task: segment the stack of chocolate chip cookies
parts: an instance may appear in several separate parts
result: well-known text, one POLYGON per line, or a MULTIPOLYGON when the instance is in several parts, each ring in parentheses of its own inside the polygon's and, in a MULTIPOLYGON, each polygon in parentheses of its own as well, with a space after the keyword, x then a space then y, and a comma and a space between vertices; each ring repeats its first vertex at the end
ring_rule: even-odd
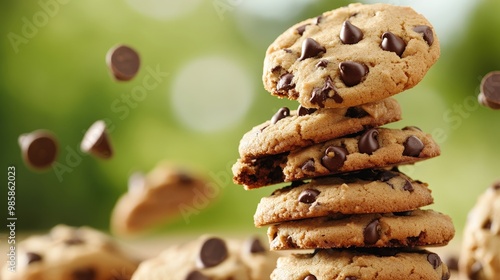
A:
POLYGON ((286 182, 290 185, 274 191, 271 196, 262 198, 254 217, 255 226, 269 226, 268 233, 271 250, 305 250, 279 259, 270 279, 340 279, 344 280, 367 279, 449 279, 449 272, 438 256, 422 248, 428 246, 444 246, 454 237, 454 228, 450 217, 435 211, 420 209, 434 202, 426 183, 412 179, 398 170, 398 166, 417 162, 438 156, 441 151, 431 136, 414 127, 393 129, 380 126, 402 119, 398 102, 391 97, 418 84, 440 55, 439 43, 431 25, 424 17, 410 8, 385 4, 364 5, 353 4, 296 24, 279 36, 268 48, 265 59, 263 79, 265 88, 275 96, 299 101, 296 111, 283 107, 268 121, 255 127, 243 136, 239 148, 240 158, 233 167, 234 181, 248 189, 252 189, 286 182))

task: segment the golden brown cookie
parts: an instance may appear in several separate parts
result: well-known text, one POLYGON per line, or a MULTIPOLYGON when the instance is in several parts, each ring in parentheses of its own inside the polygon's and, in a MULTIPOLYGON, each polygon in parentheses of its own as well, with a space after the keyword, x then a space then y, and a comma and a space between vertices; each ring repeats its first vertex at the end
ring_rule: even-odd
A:
POLYGON ((352 250, 318 250, 311 254, 295 254, 279 258, 277 265, 271 276, 271 280, 312 280, 317 279, 340 280, 371 280, 375 279, 390 280, 446 280, 450 278, 449 270, 437 254, 424 250, 363 249, 360 248, 352 250))
POLYGON ((243 136, 240 142, 239 149, 240 158, 255 158, 287 152, 295 149, 358 132, 367 128, 374 127, 397 121, 401 119, 401 112, 399 104, 395 99, 389 98, 376 102, 370 103, 348 108, 331 109, 327 108, 316 109, 307 109, 301 106, 296 110, 290 111, 287 107, 282 108, 269 120, 255 127, 243 136))
POLYGON ((431 24, 422 16, 409 7, 381 4, 364 5, 360 4, 352 4, 348 6, 324 13, 318 17, 306 20, 291 27, 276 39, 267 49, 264 65, 263 82, 266 90, 277 96, 297 100, 306 108, 345 108, 383 99, 411 88, 421 81, 427 71, 436 61, 440 54, 440 49, 438 39, 431 24))
POLYGON ((379 168, 412 163, 438 156, 440 152, 440 148, 431 136, 414 127, 407 127, 402 129, 374 128, 351 136, 331 140, 282 154, 255 159, 246 160, 240 159, 232 166, 233 181, 244 186, 249 189, 285 182, 290 182, 309 178, 373 168, 379 168))
POLYGON ((445 246, 454 236, 455 231, 451 218, 448 216, 432 210, 418 210, 390 213, 349 215, 337 217, 322 217, 292 221, 271 225, 268 230, 271 250, 304 249, 331 248, 366 247, 400 247, 433 246, 445 246))
POLYGON ((313 179, 309 182, 296 181, 289 186, 274 191, 272 195, 261 199, 254 216, 254 222, 257 227, 270 224, 302 219, 333 215, 397 212, 407 211, 431 204, 433 199, 426 183, 413 180, 402 173, 395 170, 364 170, 362 171, 313 179))

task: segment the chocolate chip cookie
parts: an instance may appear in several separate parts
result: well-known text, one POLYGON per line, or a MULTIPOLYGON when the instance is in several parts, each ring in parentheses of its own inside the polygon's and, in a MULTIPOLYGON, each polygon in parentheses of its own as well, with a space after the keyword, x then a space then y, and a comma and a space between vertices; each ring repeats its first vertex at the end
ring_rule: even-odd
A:
POLYGON ((190 169, 182 168, 175 164, 166 162, 160 162, 152 171, 146 175, 139 173, 134 173, 130 178, 128 192, 121 196, 115 205, 111 218, 111 228, 114 233, 124 235, 138 233, 170 220, 177 218, 185 214, 193 208, 193 203, 197 203, 201 197, 207 202, 214 197, 213 187, 209 181, 201 175, 190 169))
POLYGON ((484 279, 500 279, 500 180, 486 190, 478 199, 476 204, 469 214, 463 235, 463 239, 462 248, 459 260, 460 273, 464 278, 477 280, 484 279))
POLYGON ((255 225, 260 226, 294 220, 332 215, 397 212, 409 211, 433 203, 433 199, 426 183, 413 180, 397 170, 363 170, 363 171, 333 176, 312 179, 310 182, 297 181, 286 187, 276 190, 270 197, 263 197, 258 205, 254 218, 255 225))
POLYGON ((240 142, 239 149, 240 158, 256 158, 269 155, 278 154, 361 131, 367 128, 374 127, 397 121, 401 119, 401 112, 399 104, 395 99, 389 98, 381 101, 370 103, 348 108, 331 109, 327 108, 315 109, 308 109, 301 106, 296 110, 291 110, 285 107, 280 109, 271 119, 255 127, 243 136, 240 142))
POLYGON ((414 127, 408 127, 401 129, 373 128, 349 137, 334 139, 290 152, 257 159, 245 160, 239 159, 232 167, 234 182, 245 186, 245 188, 250 189, 283 182, 288 182, 333 174, 355 171, 363 169, 376 168, 413 163, 440 155, 440 149, 431 136, 414 127))
POLYGON ((369 214, 347 215, 338 217, 330 216, 292 221, 271 225, 268 230, 268 234, 271 249, 276 250, 299 249, 334 248, 365 247, 398 247, 435 246, 444 246, 453 238, 455 231, 450 217, 432 210, 417 210, 412 211, 376 214, 369 214))
POLYGON ((57 225, 46 235, 32 236, 19 243, 17 253, 17 266, 15 272, 8 271, 7 267, 3 267, 1 278, 5 280, 78 280, 84 279, 101 280, 125 280, 129 279, 137 267, 138 261, 134 259, 107 235, 89 227, 83 227, 77 228, 64 225, 57 225))
POLYGON ((345 108, 383 99, 411 88, 421 81, 427 71, 436 61, 440 54, 439 41, 431 24, 422 16, 409 7, 397 6, 386 4, 376 4, 370 5, 352 4, 348 6, 324 13, 317 17, 295 24, 276 39, 267 50, 264 62, 263 82, 265 89, 275 96, 298 100, 301 105, 307 108, 345 108))
POLYGON ((408 280, 418 280, 422 279, 431 280, 446 280, 450 278, 449 270, 437 254, 431 252, 426 250, 409 250, 373 249, 363 249, 359 248, 350 250, 337 250, 333 249, 323 250, 317 250, 311 254, 295 254, 288 256, 278 258, 277 267, 273 272, 271 276, 271 280, 309 280, 320 279, 343 280, 370 280, 375 279, 408 280))
POLYGON ((191 280, 223 280, 227 279, 242 280, 253 280, 268 279, 276 264, 277 254, 273 252, 269 252, 257 238, 251 238, 245 241, 233 239, 224 239, 214 236, 208 235, 204 235, 193 241, 183 244, 171 247, 162 252, 159 256, 142 262, 132 278, 134 280, 167 279, 164 276, 169 275, 168 279, 191 280))

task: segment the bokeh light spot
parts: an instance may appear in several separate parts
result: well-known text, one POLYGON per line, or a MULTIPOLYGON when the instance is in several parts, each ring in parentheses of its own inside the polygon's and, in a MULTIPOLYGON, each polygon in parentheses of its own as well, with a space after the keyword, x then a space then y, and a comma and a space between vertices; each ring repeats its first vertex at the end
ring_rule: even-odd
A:
POLYGON ((172 86, 171 93, 172 104, 175 115, 182 123, 190 129, 203 132, 211 132, 223 129, 231 126, 237 123, 244 117, 252 102, 254 85, 252 83, 252 79, 243 66, 233 60, 225 57, 211 56, 207 56, 193 60, 184 65, 176 76, 172 86))

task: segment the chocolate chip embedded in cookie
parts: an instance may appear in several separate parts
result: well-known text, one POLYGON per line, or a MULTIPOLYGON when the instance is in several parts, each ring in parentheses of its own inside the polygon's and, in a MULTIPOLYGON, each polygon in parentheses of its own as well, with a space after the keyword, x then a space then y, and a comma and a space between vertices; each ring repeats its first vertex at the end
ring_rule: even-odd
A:
POLYGON ((271 250, 304 249, 331 248, 366 247, 395 247, 440 246, 446 245, 453 237, 455 232, 453 224, 449 216, 430 210, 415 210, 411 211, 377 214, 364 214, 314 218, 292 221, 271 225, 268 230, 271 250))
POLYGON ((383 99, 411 88, 421 81, 427 71, 438 59, 440 52, 439 42, 431 24, 422 16, 409 7, 397 6, 386 4, 375 4, 371 5, 351 4, 351 5, 321 14, 320 21, 315 18, 298 23, 287 30, 272 43, 267 50, 264 65, 263 82, 266 90, 277 96, 299 101, 299 103, 308 108, 346 108, 383 99))
POLYGON ((277 265, 271 276, 271 280, 301 280, 324 279, 353 280, 383 279, 400 280, 414 279, 445 280, 449 279, 450 275, 447 267, 440 259, 438 255, 426 250, 403 250, 397 251, 389 249, 368 249, 359 248, 348 250, 338 250, 334 249, 318 250, 311 254, 293 254, 289 256, 279 257, 277 265))
POLYGON ((15 273, 9 270, 5 265, 0 276, 5 280, 32 280, 49 279, 53 280, 84 279, 104 280, 113 279, 129 279, 137 267, 138 262, 115 241, 103 233, 88 227, 82 227, 76 228, 63 225, 57 225, 46 235, 38 235, 29 237, 19 243, 17 251, 18 261, 15 273))
POLYGON ((363 171, 313 179, 309 182, 300 184, 296 182, 289 186, 274 191, 272 195, 261 199, 254 216, 254 222, 256 226, 260 226, 294 220, 324 216, 371 213, 401 212, 411 210, 431 204, 433 200, 431 192, 423 182, 412 180, 401 172, 385 170, 363 170, 363 171))
POLYGON ((475 205, 467 217, 466 225, 464 229, 462 247, 459 259, 459 269, 462 277, 470 279, 500 279, 500 184, 499 180, 490 186, 478 199, 475 205))
POLYGON ((193 209, 193 204, 203 200, 206 205, 216 196, 210 181, 200 174, 190 169, 186 169, 171 163, 163 162, 157 165, 151 172, 144 176, 140 173, 134 173, 129 180, 129 188, 127 192, 119 198, 113 210, 111 217, 111 228, 114 233, 125 235, 138 233, 158 225, 190 213, 193 209))
POLYGON ((330 140, 286 153, 250 160, 239 159, 233 167, 234 182, 243 185, 249 189, 285 182, 290 182, 309 178, 373 168, 379 168, 412 163, 440 155, 440 149, 431 136, 414 127, 407 127, 400 130, 396 129, 378 128, 347 137, 330 140))
POLYGON ((312 110, 301 106, 296 110, 291 111, 287 108, 287 112, 283 107, 273 116, 271 120, 256 126, 242 137, 239 147, 240 158, 256 158, 290 151, 295 149, 358 132, 366 128, 379 126, 388 123, 397 121, 401 119, 401 111, 398 103, 395 99, 389 98, 380 101, 349 108, 330 109, 326 108, 316 110, 312 110))
POLYGON ((134 280, 165 279, 165 275, 168 275, 170 279, 192 280, 215 279, 252 280, 268 279, 275 266, 278 255, 265 249, 258 239, 252 238, 247 240, 227 239, 223 239, 219 237, 207 235, 203 235, 197 239, 184 244, 175 245, 166 249, 158 256, 142 262, 132 278, 134 280))

